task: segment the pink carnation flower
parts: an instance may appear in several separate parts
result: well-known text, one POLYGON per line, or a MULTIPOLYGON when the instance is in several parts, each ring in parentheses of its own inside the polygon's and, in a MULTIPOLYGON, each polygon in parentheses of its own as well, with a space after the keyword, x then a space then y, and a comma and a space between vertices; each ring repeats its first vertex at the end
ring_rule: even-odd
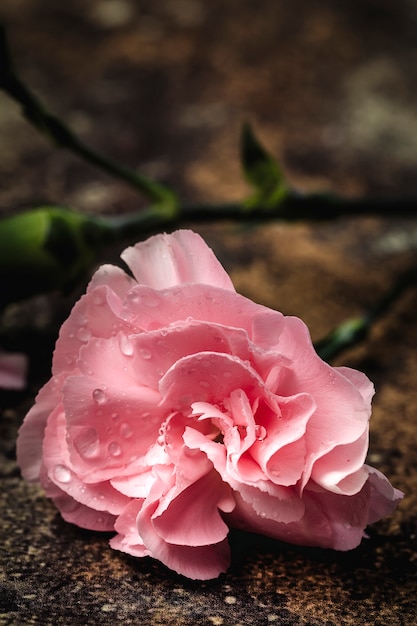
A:
POLYGON ((54 354, 52 379, 42 388, 19 433, 17 458, 27 481, 39 481, 65 520, 91 530, 116 531, 110 546, 136 556, 152 556, 180 574, 196 579, 212 579, 228 568, 230 557, 227 535, 232 526, 298 544, 348 550, 360 544, 366 525, 393 511, 402 494, 378 471, 364 464, 368 446, 368 425, 373 387, 365 375, 352 369, 331 367, 316 355, 304 322, 257 304, 236 293, 228 275, 202 239, 194 232, 181 230, 169 235, 158 235, 125 250, 122 257, 133 273, 134 279, 116 266, 102 266, 62 327, 54 354))

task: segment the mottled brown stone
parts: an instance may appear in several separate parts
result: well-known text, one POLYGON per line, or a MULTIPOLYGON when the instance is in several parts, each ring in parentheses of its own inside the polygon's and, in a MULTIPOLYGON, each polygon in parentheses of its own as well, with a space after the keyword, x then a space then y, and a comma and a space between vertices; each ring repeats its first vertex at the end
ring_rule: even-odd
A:
MULTIPOLYGON (((110 155, 175 187, 188 200, 231 200, 246 192, 238 166, 238 133, 243 119, 251 119, 264 142, 283 160, 292 183, 304 189, 331 188, 342 193, 417 194, 416 9, 412 0, 364 0, 359 3, 302 0, 282 1, 125 0, 58 3, 53 0, 1 0, 0 14, 6 23, 18 68, 35 90, 88 141, 110 155)), ((375 383, 377 391, 371 423, 370 460, 407 494, 395 515, 373 526, 359 548, 347 553, 301 548, 242 533, 231 533, 233 560, 228 574, 206 583, 188 581, 149 559, 135 559, 110 550, 107 536, 84 531, 65 523, 39 489, 22 482, 15 461, 15 434, 41 383, 46 379, 58 326, 75 296, 40 298, 7 311, 6 322, 11 328, 4 347, 28 350, 31 356, 30 386, 25 392, 0 394, 0 624, 5 626, 111 624, 241 626, 257 624, 287 626, 411 626, 416 622, 417 548, 417 356, 416 293, 409 291, 377 325, 365 343, 339 357, 336 362, 363 369, 375 383)), ((417 219, 393 217, 345 219, 332 223, 197 226, 231 273, 238 290, 259 302, 305 319, 316 340, 336 324, 367 309, 398 273, 416 261, 417 219)), ((134 211, 142 202, 133 191, 47 143, 21 119, 16 106, 0 92, 0 210, 5 213, 40 202, 61 203, 84 211, 110 213, 134 211)))

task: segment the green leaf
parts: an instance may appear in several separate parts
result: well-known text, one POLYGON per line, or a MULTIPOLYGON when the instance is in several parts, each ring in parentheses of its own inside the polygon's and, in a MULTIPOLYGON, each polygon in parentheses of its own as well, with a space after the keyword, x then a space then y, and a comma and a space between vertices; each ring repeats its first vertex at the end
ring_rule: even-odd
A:
POLYGON ((355 345, 366 338, 369 330, 369 320, 367 316, 360 317, 347 320, 334 329, 326 336, 315 344, 315 348, 318 355, 325 361, 329 361, 336 357, 341 352, 346 349, 355 345))
POLYGON ((250 125, 246 123, 242 129, 241 148, 241 156, 242 166, 246 179, 256 192, 245 203, 248 208, 262 207, 266 209, 275 207, 280 205, 287 195, 289 190, 285 181, 283 173, 278 163, 275 159, 262 145, 255 135, 250 125))

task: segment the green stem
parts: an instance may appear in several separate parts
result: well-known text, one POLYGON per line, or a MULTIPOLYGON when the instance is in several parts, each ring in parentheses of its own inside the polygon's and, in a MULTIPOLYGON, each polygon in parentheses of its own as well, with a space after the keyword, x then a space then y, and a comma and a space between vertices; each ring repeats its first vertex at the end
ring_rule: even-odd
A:
POLYGON ((205 222, 217 220, 230 220, 257 221, 280 220, 288 222, 305 221, 328 221, 343 217, 360 217, 371 216, 388 217, 392 216, 417 217, 417 197, 369 198, 346 198, 332 193, 315 193, 304 195, 290 189, 277 206, 266 208, 258 206, 249 209, 241 203, 203 204, 186 204, 178 208, 178 220, 185 221, 205 222))
POLYGON ((24 117, 36 128, 60 147, 70 150, 87 161, 128 184, 144 194, 153 202, 175 203, 175 195, 172 190, 120 165, 94 150, 85 144, 60 120, 50 112, 45 107, 19 78, 13 66, 4 28, 0 24, 0 88, 4 91, 21 106, 24 117))
POLYGON ((394 284, 376 303, 368 312, 357 318, 353 318, 344 322, 315 344, 316 351, 323 360, 328 361, 332 360, 342 352, 357 345, 367 338, 373 326, 377 320, 390 310, 392 306, 402 295, 408 289, 416 286, 417 276, 417 265, 410 268, 398 277, 394 284))
POLYGON ((22 107, 23 115, 36 128, 59 146, 71 151, 97 167, 118 178, 144 194, 154 203, 167 206, 174 210, 166 221, 158 212, 154 217, 148 210, 145 221, 155 221, 163 225, 186 220, 201 222, 230 219, 257 220, 279 219, 290 221, 312 220, 317 221, 328 220, 343 216, 352 216, 377 215, 383 217, 391 215, 417 216, 417 198, 412 198, 350 199, 331 194, 316 193, 304 195, 290 189, 275 206, 269 207, 256 206, 249 208, 242 203, 231 203, 214 205, 200 204, 182 206, 175 214, 178 203, 175 193, 170 189, 120 165, 94 150, 79 139, 64 123, 51 113, 44 106, 21 80, 14 69, 4 29, 0 24, 0 87, 22 107))

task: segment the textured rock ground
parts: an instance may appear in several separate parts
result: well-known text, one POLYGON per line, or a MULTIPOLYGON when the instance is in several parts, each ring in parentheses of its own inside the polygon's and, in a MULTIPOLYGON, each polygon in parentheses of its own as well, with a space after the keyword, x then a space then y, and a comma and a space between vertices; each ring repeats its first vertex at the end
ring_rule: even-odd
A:
MULTIPOLYGON (((265 143, 285 164, 291 182, 304 190, 324 188, 347 194, 417 194, 416 39, 417 12, 413 1, 366 0, 358 3, 215 0, 139 1, 128 0, 57 3, 52 0, 1 0, 0 17, 6 22, 17 65, 28 83, 89 142, 118 159, 176 187, 188 200, 233 200, 246 192, 238 167, 238 133, 243 120, 250 119, 265 143)), ((0 625, 130 624, 242 626, 252 624, 306 625, 411 626, 416 622, 417 544, 417 386, 416 292, 408 292, 376 326, 365 344, 342 355, 337 361, 364 370, 377 385, 371 428, 370 460, 407 494, 395 515, 369 529, 370 538, 356 550, 346 554, 299 548, 240 533, 232 533, 233 563, 229 572, 214 582, 189 582, 149 560, 136 560, 109 550, 106 536, 86 532, 64 523, 38 488, 23 483, 16 466, 14 448, 17 429, 49 369, 52 347, 59 323, 75 296, 41 298, 8 310, 3 321, 13 328, 6 347, 27 349, 32 357, 29 387, 25 392, 1 394, 0 441, 0 625)), ((361 218, 318 224, 240 226, 232 223, 198 227, 231 273, 238 289, 258 302, 304 318, 316 340, 336 324, 366 309, 387 287, 395 275, 416 261, 417 218, 401 219, 394 215, 382 218, 361 218)), ((82 211, 109 213, 135 211, 140 203, 135 192, 46 143, 21 118, 16 106, 0 93, 0 208, 4 214, 41 202, 59 202, 82 211)))

